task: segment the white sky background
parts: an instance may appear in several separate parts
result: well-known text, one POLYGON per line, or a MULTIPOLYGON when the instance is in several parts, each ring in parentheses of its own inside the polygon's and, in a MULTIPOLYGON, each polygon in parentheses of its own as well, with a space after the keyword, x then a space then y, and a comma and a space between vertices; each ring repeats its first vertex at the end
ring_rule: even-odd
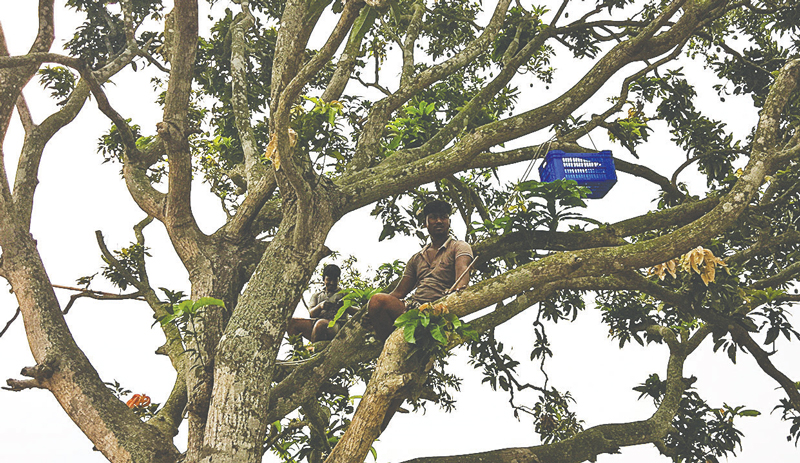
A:
MULTIPOLYGON (((133 240, 132 226, 145 216, 128 196, 116 164, 104 164, 96 150, 98 137, 111 126, 90 100, 81 114, 49 143, 42 162, 32 228, 52 283, 73 286, 76 278, 97 272, 102 264, 93 231, 102 229, 109 247, 116 250, 133 240)), ((577 400, 574 409, 587 426, 644 419, 654 411, 650 400, 637 401, 638 393, 631 389, 654 372, 664 376, 667 354, 666 346, 628 346, 621 351, 599 323, 600 313, 590 308, 580 314, 577 321, 547 327, 555 357, 547 363, 551 386, 570 391, 577 400)), ((523 416, 521 422, 513 418, 504 391, 493 392, 480 382, 480 374, 467 365, 463 352, 451 359, 451 370, 464 378, 455 413, 446 414, 429 404, 427 414, 397 415, 376 446, 380 463, 397 462, 420 456, 464 453, 538 444, 531 420, 523 416)), ((105 381, 117 381, 135 393, 147 393, 157 402, 165 401, 175 375, 166 357, 153 355, 164 339, 145 303, 80 300, 66 317, 73 334, 105 381)), ((724 354, 712 354, 709 340, 687 361, 685 376, 698 375, 697 390, 712 406, 745 404, 762 412, 759 418, 741 418, 738 425, 744 433, 744 448, 735 462, 797 462, 800 451, 784 439, 789 427, 769 412, 783 395, 749 356, 739 354, 738 365, 732 365, 724 354)), ((21 392, 0 391, 0 462, 105 462, 47 391, 29 390, 21 392)), ((405 260, 419 248, 415 237, 377 243, 381 226, 365 209, 353 212, 330 232, 328 246, 344 255, 355 254, 362 265, 375 267, 395 259, 405 260)), ((127 70, 105 87, 111 102, 124 117, 133 117, 147 135, 153 132, 161 111, 152 101, 149 79, 127 70)), ((586 215, 611 222, 649 211, 657 187, 622 173, 617 184, 603 200, 591 200, 586 215)), ((152 284, 189 293, 186 273, 175 256, 162 227, 155 222, 144 231, 153 257, 147 261, 152 284)), ((0 0, 0 18, 12 55, 26 52, 36 32, 36 2, 0 0)), ((498 336, 523 364, 519 368, 521 381, 539 382, 538 365, 526 363, 533 340, 532 323, 534 309, 498 329, 498 336)), ((698 103, 714 117, 726 120, 738 138, 744 138, 757 119, 747 102, 730 97, 721 104, 710 86, 698 89, 698 103)), ((19 377, 19 370, 34 363, 25 339, 22 321, 18 319, 0 341, 0 380, 19 377)), ((536 81, 532 92, 528 87, 529 77, 519 79, 520 90, 527 92, 516 109, 545 103, 573 84, 582 72, 557 65, 556 79, 548 91, 536 81)), ((683 160, 658 131, 651 142, 640 150, 641 162, 663 172, 665 165, 673 168, 683 160)), ((209 233, 224 220, 217 203, 198 180, 192 201, 201 226, 209 233)), ((600 455, 599 462, 667 461, 651 446, 622 449, 622 455, 600 455)), ((39 122, 56 108, 33 81, 25 91, 35 122, 39 122)), ((800 347, 784 344, 773 360, 791 379, 800 377, 797 361, 800 347)), ((5 142, 6 166, 12 176, 21 145, 21 128, 16 118, 5 142)), ((56 15, 56 48, 62 46, 80 20, 58 8, 56 15)), ((18 307, 12 295, 3 291, 0 295, 0 330, 18 307)), ((613 149, 616 156, 634 160, 618 146, 610 145, 604 131, 591 134, 599 149, 613 149)), ((588 106, 602 109, 606 97, 618 93, 620 79, 611 82, 588 106)), ((502 170, 503 181, 516 181, 527 166, 517 166, 502 170)), ((454 215, 455 234, 463 238, 464 224, 454 215)), ((56 290, 64 306, 71 293, 56 290)), ((697 63, 687 63, 687 73, 702 69, 697 63)), ((98 277, 93 288, 111 290, 98 277)), ((680 179, 703 182, 687 171, 680 179)), ((538 142, 552 134, 534 134, 538 142)), ((186 432, 177 437, 180 446, 186 432)), ((522 146, 514 141, 506 147, 522 146)))

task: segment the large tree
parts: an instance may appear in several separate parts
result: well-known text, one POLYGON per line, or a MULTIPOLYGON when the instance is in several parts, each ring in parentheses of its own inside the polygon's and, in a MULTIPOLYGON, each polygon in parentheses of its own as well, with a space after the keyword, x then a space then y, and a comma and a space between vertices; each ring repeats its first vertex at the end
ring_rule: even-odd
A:
MULTIPOLYGON (((778 405, 791 440, 800 437, 800 390, 772 359, 775 344, 800 337, 787 318, 798 273, 798 155, 800 6, 793 0, 617 0, 472 3, 464 0, 233 1, 203 33, 197 0, 66 1, 84 20, 62 52, 54 50, 54 1, 40 0, 38 33, 28 53, 9 57, 4 36, 0 43, 0 140, 16 114, 25 128, 17 165, 0 164, 0 271, 16 297, 35 363, 7 382, 10 390, 47 389, 100 452, 113 462, 259 462, 266 450, 284 457, 333 462, 361 461, 402 400, 433 399, 448 404, 447 386, 455 381, 441 361, 448 351, 465 342, 489 383, 512 393, 514 411, 533 415, 542 445, 415 461, 492 461, 579 462, 632 445, 650 443, 677 461, 710 461, 735 449, 740 439, 733 417, 755 413, 741 408, 711 408, 684 375, 683 365, 707 337, 731 358, 749 354, 786 395, 778 405), (121 250, 108 249, 100 232, 96 238, 106 264, 102 272, 125 296, 83 290, 70 299, 135 297, 148 303, 166 339, 159 352, 168 356, 178 375, 168 399, 158 408, 123 399, 104 383, 70 332, 31 231, 39 168, 45 147, 91 103, 110 120, 99 151, 120 167, 128 192, 147 218, 135 227, 136 241, 121 250), (456 204, 477 255, 472 287, 443 298, 434 308, 408 317, 383 346, 373 338, 368 319, 356 315, 332 341, 294 350, 291 362, 277 360, 287 324, 320 263, 331 251, 325 244, 331 228, 351 212, 369 205, 384 224, 380 240, 416 233, 414 208, 434 196, 456 204), (634 422, 584 427, 569 409, 570 395, 543 383, 528 384, 515 375, 516 362, 505 353, 493 329, 527 310, 537 311, 531 357, 543 363, 550 355, 546 326, 560 320, 575 320, 587 294, 595 295, 606 329, 619 343, 666 344, 669 361, 636 389, 657 404, 652 416, 634 422), (549 149, 586 153, 587 134, 617 143, 616 169, 659 186, 653 211, 609 224, 581 213, 587 191, 571 182, 503 184, 496 174, 507 165, 523 169, 549 149), (161 289, 148 277, 143 229, 153 220, 162 223, 191 283, 191 295, 161 289), (699 82, 725 96, 746 95, 760 117, 750 133, 733 133, 695 104, 699 82), (105 95, 108 83, 134 72, 154 82, 152 98, 164 111, 156 127, 139 126, 136 106, 117 104, 105 95), (204 179, 218 197, 228 220, 213 233, 202 232, 190 200, 194 179, 204 179), (679 162, 655 162, 642 146, 656 130, 667 132, 679 162), (22 90, 38 79, 58 104, 45 118, 29 107, 22 90), (356 411, 348 405, 349 388, 361 378, 369 383, 356 411), (183 420, 188 421, 188 449, 181 455, 172 440, 183 420), (527 407, 513 400, 515 390, 537 390, 538 403, 527 407), (697 59, 708 71, 683 75, 677 59, 697 59), (685 185, 679 177, 687 169, 704 175, 705 185, 685 185), (542 97, 556 78, 575 82, 558 95, 542 97), (457 319, 491 307, 465 331, 457 319)), ((354 299, 369 293, 369 285, 389 284, 403 268, 394 262, 374 277, 346 273, 354 299)))

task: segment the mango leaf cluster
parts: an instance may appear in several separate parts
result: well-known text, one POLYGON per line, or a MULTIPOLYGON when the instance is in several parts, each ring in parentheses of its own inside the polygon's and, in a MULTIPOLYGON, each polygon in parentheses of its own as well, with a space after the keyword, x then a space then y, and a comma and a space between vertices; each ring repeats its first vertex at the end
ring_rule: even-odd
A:
MULTIPOLYGON (((713 408, 693 389, 689 388, 684 393, 681 399, 679 411, 672 423, 674 429, 665 440, 668 455, 677 463, 704 463, 708 462, 719 463, 719 457, 735 455, 737 447, 741 448, 742 432, 736 428, 734 420, 739 417, 752 417, 759 416, 760 412, 740 406, 732 407, 726 404, 718 408, 713 408)), ((639 398, 650 397, 656 405, 660 404, 666 391, 666 381, 662 381, 657 374, 651 374, 645 383, 632 389, 640 393, 639 398)))
POLYGON ((445 304, 436 304, 426 303, 419 307, 408 311, 397 318, 394 323, 397 328, 402 329, 405 341, 416 346, 422 352, 434 354, 444 354, 448 346, 468 340, 477 340, 477 334, 469 325, 464 323, 454 314, 448 313, 445 304))
MULTIPOLYGON (((113 251, 117 261, 122 268, 138 280, 141 280, 145 271, 145 257, 149 257, 148 248, 138 243, 131 243, 131 245, 122 249, 113 251)), ((101 256, 106 265, 103 266, 101 271, 103 276, 113 284, 122 290, 127 289, 132 283, 119 268, 108 260, 103 256, 101 256)))
POLYGON ((571 438, 584 429, 583 420, 579 420, 574 412, 570 410, 569 405, 575 402, 569 392, 561 393, 554 387, 542 393, 531 411, 534 418, 534 429, 544 444, 549 444, 571 438))
MULTIPOLYGON (((110 4, 114 2, 87 0, 70 0, 65 3, 77 11, 86 14, 86 19, 77 29, 75 34, 65 45, 70 55, 80 58, 92 68, 98 68, 116 55, 124 50, 126 46, 126 37, 123 23, 122 14, 111 10, 110 4)), ((164 6, 160 0, 139 0, 131 2, 134 23, 141 23, 146 19, 160 20, 163 16, 164 6)), ((163 34, 155 31, 143 31, 136 40, 140 48, 149 42, 152 51, 163 44, 163 34)), ((131 65, 135 71, 138 67, 134 61, 131 65)))

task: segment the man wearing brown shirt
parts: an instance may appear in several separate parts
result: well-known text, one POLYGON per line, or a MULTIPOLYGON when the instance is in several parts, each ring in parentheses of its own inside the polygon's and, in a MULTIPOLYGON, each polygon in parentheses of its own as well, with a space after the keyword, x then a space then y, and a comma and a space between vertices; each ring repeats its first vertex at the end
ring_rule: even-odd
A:
POLYGON ((402 278, 395 289, 389 294, 377 294, 372 297, 368 305, 369 315, 378 337, 385 340, 394 329, 393 321, 405 311, 425 303, 437 300, 453 289, 457 291, 467 286, 469 281, 468 269, 473 257, 471 248, 466 242, 454 239, 449 236, 451 207, 446 201, 434 200, 425 205, 423 212, 425 222, 431 241, 409 260, 402 278), (408 301, 403 300, 413 289, 417 289, 408 301), (455 279, 461 275, 457 285, 455 279))

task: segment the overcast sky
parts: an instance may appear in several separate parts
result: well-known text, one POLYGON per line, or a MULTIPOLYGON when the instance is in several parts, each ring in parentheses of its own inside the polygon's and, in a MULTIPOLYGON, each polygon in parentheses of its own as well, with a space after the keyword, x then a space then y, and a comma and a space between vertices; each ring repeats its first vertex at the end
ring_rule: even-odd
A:
MULTIPOLYGON (((119 165, 103 163, 96 151, 98 136, 111 126, 90 100, 79 117, 50 142, 43 158, 32 229, 53 284, 74 285, 77 278, 97 272, 102 264, 93 231, 102 230, 110 248, 118 249, 133 240, 132 226, 145 217, 129 197, 119 174, 119 165)), ((562 391, 569 390, 577 401, 574 409, 587 426, 648 418, 653 410, 652 402, 635 400, 639 394, 631 390, 654 372, 664 376, 667 354, 665 345, 618 347, 608 336, 597 310, 589 308, 573 324, 563 323, 548 328, 555 356, 547 365, 551 385, 562 391)), ((379 462, 399 462, 418 456, 475 452, 510 446, 529 446, 538 443, 530 418, 513 419, 505 392, 491 392, 461 352, 451 359, 451 369, 465 378, 456 413, 446 414, 429 405, 427 414, 397 415, 376 445, 379 462)), ((117 381, 135 393, 147 393, 158 403, 166 399, 175 375, 167 359, 153 354, 164 339, 144 302, 100 302, 82 298, 67 317, 71 331, 105 381, 117 381)), ((785 440, 788 425, 769 413, 782 395, 748 356, 740 355, 738 365, 732 365, 723 354, 712 354, 709 339, 687 363, 685 376, 698 375, 697 390, 712 406, 743 405, 762 411, 762 417, 739 419, 739 427, 744 433, 744 448, 736 462, 797 462, 800 452, 785 440)), ((0 391, 0 462, 82 462, 105 461, 45 390, 29 390, 21 392, 0 391)), ((332 230, 327 245, 344 256, 355 254, 364 267, 409 257, 419 248, 415 237, 377 243, 380 226, 364 209, 354 212, 332 230)), ((159 109, 151 100, 150 84, 142 71, 117 77, 106 88, 112 104, 124 117, 133 117, 149 135, 159 119, 159 109)), ((648 211, 657 189, 646 182, 620 173, 619 182, 604 199, 591 201, 588 215, 610 222, 648 211)), ((173 253, 162 227, 154 222, 145 232, 152 255, 147 266, 154 285, 189 292, 185 271, 173 253)), ((12 54, 24 53, 35 35, 36 2, 0 0, 0 19, 12 54)), ((519 373, 523 381, 541 382, 538 366, 526 363, 532 345, 532 310, 499 329, 497 334, 522 363, 519 373)), ((20 318, 0 340, 0 379, 19 378, 19 369, 33 364, 20 318)), ((745 112, 746 103, 731 98, 723 105, 709 88, 701 89, 701 104, 715 113, 712 117, 726 118, 740 139, 747 134, 757 118, 753 111, 745 112)), ((217 203, 198 180, 193 203, 202 227, 209 233, 224 220, 217 203)), ((664 136, 656 136, 642 151, 644 163, 654 168, 673 167, 682 161, 664 136)), ((573 83, 580 72, 562 67, 548 91, 538 86, 524 100, 533 105, 548 101, 573 83)), ((667 461, 652 446, 624 449, 621 456, 600 456, 599 462, 667 461)), ((55 108, 33 81, 25 92, 37 123, 55 108)), ((784 345, 773 359, 790 378, 800 378, 797 360, 800 348, 784 345)), ((6 168, 12 176, 21 143, 21 127, 16 119, 5 141, 6 168)), ((76 18, 58 9, 56 48, 61 46, 76 23, 76 18)), ((18 307, 12 294, 0 293, 0 330, 18 307)), ((616 156, 634 160, 597 131, 592 136, 599 149, 614 149, 616 156)), ((525 165, 502 170, 503 181, 518 181, 525 165)), ((594 99, 595 104, 618 91, 619 82, 609 82, 604 94, 594 99)), ((462 238, 465 226, 454 216, 454 230, 462 238)), ((56 290, 64 305, 71 292, 56 290)), ((535 140, 547 139, 551 134, 535 134, 535 140)), ((97 289, 112 289, 98 280, 97 289)), ((687 172, 685 180, 699 179, 687 172)), ((689 63, 687 72, 700 67, 689 63)), ((531 142, 524 139, 508 147, 531 142)))

